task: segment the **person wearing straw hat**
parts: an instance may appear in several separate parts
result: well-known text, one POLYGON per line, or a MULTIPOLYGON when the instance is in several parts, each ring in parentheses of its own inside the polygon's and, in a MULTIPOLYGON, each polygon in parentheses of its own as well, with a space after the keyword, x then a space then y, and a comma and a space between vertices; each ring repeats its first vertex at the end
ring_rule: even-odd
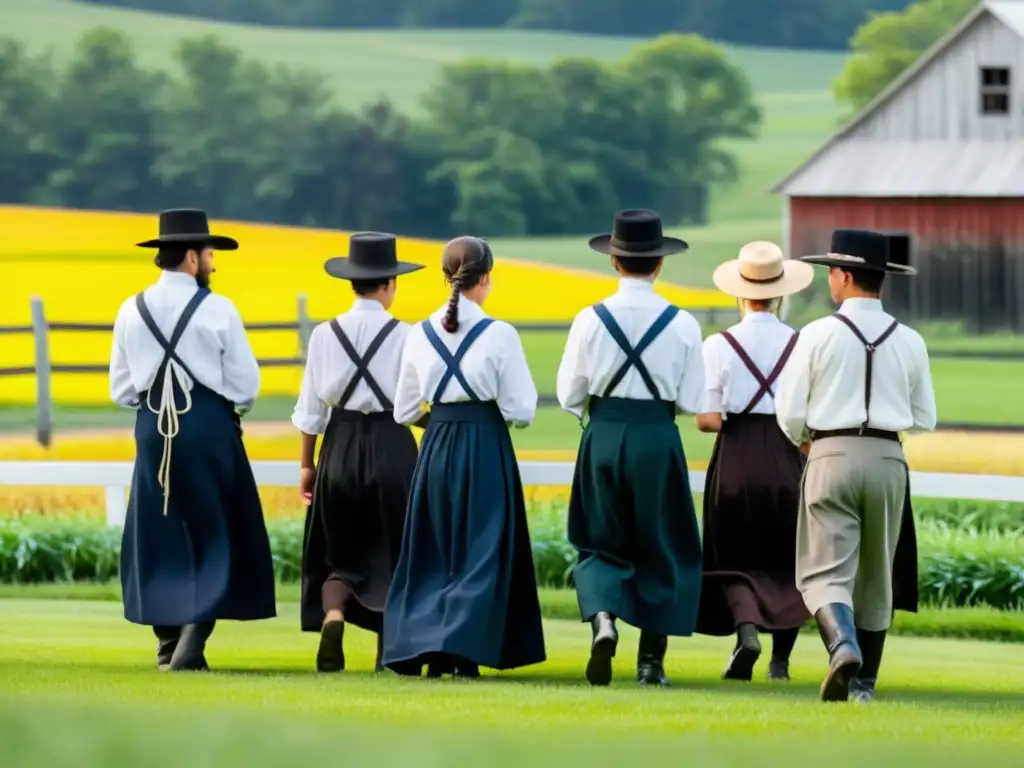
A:
POLYGON ((841 229, 833 232, 829 254, 805 256, 801 261, 827 266, 831 297, 841 305, 835 314, 806 325, 780 378, 776 399, 778 424, 794 444, 810 445, 802 485, 797 531, 797 583, 829 654, 829 667, 820 691, 823 701, 872 700, 886 636, 896 609, 917 611, 916 547, 910 499, 909 473, 899 433, 933 430, 936 424, 936 407, 926 346, 920 335, 884 311, 880 297, 886 275, 914 275, 915 269, 891 259, 892 238, 869 230, 841 229))
POLYGON ((260 372, 239 314, 229 298, 209 292, 215 250, 237 250, 237 240, 210 232, 205 211, 177 208, 159 214, 159 236, 137 245, 158 250, 154 262, 163 272, 156 283, 122 304, 115 321, 109 374, 110 394, 115 404, 136 410, 136 459, 122 543, 120 572, 126 620, 152 627, 158 639, 157 662, 160 670, 207 670, 204 649, 217 620, 259 620, 276 616, 273 562, 257 487, 241 436, 240 414, 251 408, 260 388, 260 372))
POLYGON ((775 384, 799 337, 777 317, 783 298, 804 290, 814 279, 811 265, 785 259, 780 248, 772 242, 753 242, 742 247, 737 258, 721 264, 712 276, 720 291, 737 298, 742 322, 705 340, 703 348, 706 383, 704 411, 695 418, 700 431, 718 433, 706 475, 703 499, 703 552, 704 572, 697 632, 714 636, 737 635, 736 645, 723 674, 724 679, 749 681, 761 652, 758 631, 772 633, 772 654, 767 676, 772 680, 789 680, 788 663, 799 629, 810 617, 795 584, 796 520, 804 456, 778 428, 773 401, 775 384))
POLYGON ((321 633, 316 665, 319 672, 336 672, 345 669, 343 638, 346 622, 378 634, 377 671, 381 670, 383 609, 400 548, 407 502, 418 449, 410 428, 395 423, 393 411, 401 354, 410 327, 388 313, 396 294, 398 277, 420 270, 424 266, 398 261, 395 235, 373 232, 352 234, 347 257, 330 258, 324 268, 330 276, 350 282, 356 297, 351 309, 316 327, 310 336, 305 371, 291 422, 301 431, 300 491, 307 504, 302 563, 301 630, 321 633), (323 435, 318 460, 314 462, 317 435, 323 435))
POLYGON ((611 233, 590 239, 590 248, 608 256, 621 277, 617 292, 601 303, 581 310, 572 323, 557 376, 557 395, 562 408, 582 421, 587 418, 578 451, 568 513, 568 538, 579 554, 573 573, 582 621, 591 623, 593 641, 585 676, 592 685, 609 685, 618 642, 616 619, 641 629, 635 674, 640 685, 668 686, 664 665, 668 636, 691 636, 697 615, 701 574, 701 549, 685 454, 675 421, 678 412, 699 413, 704 387, 701 326, 690 314, 671 305, 653 290, 666 256, 687 251, 686 241, 663 236, 660 215, 650 210, 624 210, 615 215, 611 233))

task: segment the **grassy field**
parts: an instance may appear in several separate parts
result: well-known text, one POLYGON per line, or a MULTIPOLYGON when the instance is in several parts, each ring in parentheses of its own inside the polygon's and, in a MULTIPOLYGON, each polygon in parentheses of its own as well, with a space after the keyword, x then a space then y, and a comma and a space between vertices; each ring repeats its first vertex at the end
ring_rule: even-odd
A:
MULTIPOLYGON (((415 110, 422 95, 436 82, 442 66, 476 56, 543 65, 567 55, 584 55, 608 61, 617 59, 641 40, 634 38, 501 30, 478 31, 360 30, 327 31, 293 30, 224 23, 108 8, 63 0, 5 0, 0 5, 0 29, 19 38, 36 51, 53 50, 59 60, 69 57, 74 41, 87 29, 102 25, 125 31, 133 40, 141 63, 152 68, 170 68, 172 51, 182 38, 214 33, 225 43, 242 48, 265 63, 308 67, 326 74, 334 85, 340 102, 353 108, 385 96, 407 112, 415 110)), ((730 58, 747 72, 765 116, 760 140, 734 144, 744 173, 740 185, 715 190, 711 215, 714 222, 739 219, 772 220, 767 233, 778 238, 780 201, 767 194, 767 189, 813 151, 835 127, 841 113, 831 97, 831 83, 843 64, 844 54, 724 46, 730 58)))
POLYGON ((1019 723, 1024 709, 1024 674, 1017 647, 1006 644, 894 637, 889 641, 878 700, 873 707, 827 706, 815 700, 825 655, 817 638, 805 634, 795 647, 791 684, 768 685, 760 668, 753 684, 729 684, 718 679, 730 646, 728 639, 675 639, 670 644, 667 670, 675 686, 665 691, 639 691, 631 681, 636 632, 624 627, 615 683, 607 690, 591 690, 581 680, 589 630, 577 621, 546 621, 547 663, 467 682, 412 680, 372 675, 372 637, 351 628, 346 637, 351 671, 328 680, 311 672, 317 637, 298 632, 295 605, 281 605, 281 618, 249 625, 223 624, 213 636, 207 657, 216 671, 205 675, 162 675, 153 669, 153 638, 147 629, 125 624, 116 603, 0 600, 0 764, 12 768, 42 765, 115 768, 125 766, 281 764, 342 759, 350 765, 452 766, 563 765, 570 761, 600 766, 658 760, 677 765, 747 765, 770 758, 773 764, 820 765, 825 751, 830 765, 904 765, 914 758, 932 766, 961 765, 967 760, 992 766, 1018 765, 1024 739, 1019 723))

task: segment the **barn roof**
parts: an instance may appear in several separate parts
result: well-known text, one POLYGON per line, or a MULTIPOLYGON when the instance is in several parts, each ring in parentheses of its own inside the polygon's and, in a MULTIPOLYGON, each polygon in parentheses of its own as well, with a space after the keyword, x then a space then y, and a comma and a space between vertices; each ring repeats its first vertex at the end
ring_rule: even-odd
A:
POLYGON ((1024 149, 1020 142, 944 141, 843 141, 849 135, 889 102, 986 14, 992 14, 1024 40, 1024 3, 1019 0, 982 0, 964 19, 931 47, 827 141, 807 160, 774 186, 771 191, 792 196, 849 196, 882 197, 918 196, 927 191, 927 196, 988 196, 997 197, 1021 195, 1024 188, 1024 149), (830 161, 827 179, 823 169, 815 169, 816 163, 827 154, 830 161))

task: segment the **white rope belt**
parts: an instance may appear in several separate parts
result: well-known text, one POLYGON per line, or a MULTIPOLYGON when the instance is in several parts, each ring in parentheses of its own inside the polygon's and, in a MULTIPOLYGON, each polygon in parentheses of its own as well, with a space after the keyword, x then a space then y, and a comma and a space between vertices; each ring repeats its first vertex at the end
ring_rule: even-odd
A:
POLYGON ((190 389, 184 382, 188 377, 183 368, 173 359, 169 359, 164 372, 159 408, 154 409, 151 402, 152 388, 147 392, 146 407, 157 416, 158 431, 164 439, 164 446, 158 473, 158 480, 164 492, 164 502, 163 515, 167 517, 169 506, 171 470, 172 442, 179 432, 180 426, 179 417, 190 411, 192 404, 190 389), (185 397, 185 403, 181 410, 177 408, 174 397, 175 372, 179 373, 178 379, 185 397), (165 432, 164 423, 165 418, 167 423, 165 432))

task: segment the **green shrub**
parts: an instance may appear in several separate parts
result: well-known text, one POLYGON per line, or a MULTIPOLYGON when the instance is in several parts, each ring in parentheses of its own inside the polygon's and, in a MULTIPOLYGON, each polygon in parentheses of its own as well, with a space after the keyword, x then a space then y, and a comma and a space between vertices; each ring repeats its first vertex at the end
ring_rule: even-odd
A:
MULTIPOLYGON (((984 605, 999 609, 1024 608, 1024 537, 1018 532, 1001 532, 992 526, 979 530, 959 528, 923 516, 918 525, 919 575, 922 602, 927 605, 964 607, 984 605)), ((71 518, 28 518, 0 520, 0 583, 16 584, 77 581, 107 582, 118 577, 120 532, 96 521, 71 518)), ((552 506, 534 509, 530 514, 531 536, 538 585, 543 588, 572 587, 572 570, 576 554, 565 536, 565 508, 552 506)), ((278 521, 268 524, 277 581, 291 584, 299 580, 303 526, 301 520, 278 521)))

